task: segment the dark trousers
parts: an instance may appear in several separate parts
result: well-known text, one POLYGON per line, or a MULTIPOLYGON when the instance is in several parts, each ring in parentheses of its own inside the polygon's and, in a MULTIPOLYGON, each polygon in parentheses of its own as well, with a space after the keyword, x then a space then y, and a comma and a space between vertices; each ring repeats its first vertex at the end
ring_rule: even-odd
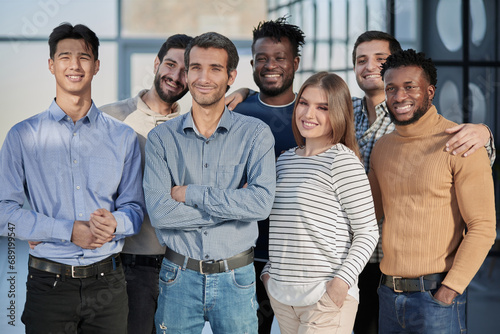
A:
POLYGON ((255 261, 254 263, 256 275, 256 288, 257 300, 259 304, 259 308, 257 314, 258 316, 259 326, 258 330, 259 334, 270 334, 273 321, 274 317, 274 313, 271 307, 271 304, 265 288, 261 280, 260 279, 260 275, 266 263, 266 262, 255 261))
POLYGON ((380 282, 381 272, 379 267, 379 263, 368 263, 360 275, 358 285, 360 293, 360 301, 354 327, 355 334, 378 334, 379 303, 379 298, 377 292, 378 287, 380 282))
POLYGON ((30 267, 27 282, 27 296, 24 310, 21 320, 25 324, 27 334, 50 333, 54 334, 79 333, 100 333, 104 334, 113 333, 121 334, 127 333, 126 322, 128 312, 126 286, 123 270, 121 266, 114 271, 101 277, 78 278, 58 277, 54 274, 38 270, 30 267))
POLYGON ((125 276, 127 283, 127 292, 129 301, 128 334, 144 334, 155 333, 154 318, 157 307, 157 303, 159 291, 159 286, 158 282, 160 269, 155 267, 129 264, 127 264, 127 261, 123 261, 125 276))

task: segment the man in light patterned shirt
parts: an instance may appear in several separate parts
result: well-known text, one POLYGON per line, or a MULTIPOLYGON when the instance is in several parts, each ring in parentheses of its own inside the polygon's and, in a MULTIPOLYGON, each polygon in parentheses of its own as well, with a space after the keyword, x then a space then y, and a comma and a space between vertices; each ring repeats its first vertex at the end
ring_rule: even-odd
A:
MULTIPOLYGON (((357 82, 365 94, 363 98, 352 97, 354 110, 356 135, 365 168, 368 173, 370 156, 374 143, 384 135, 394 130, 385 101, 385 94, 383 81, 380 75, 381 66, 389 55, 401 49, 400 43, 392 36, 386 33, 378 31, 367 31, 359 36, 354 45, 353 52, 353 64, 357 82)), ((378 333, 378 299, 377 290, 381 273, 379 267, 379 263, 383 255, 380 241, 369 262, 359 277, 360 301, 354 329, 355 333, 378 333)), ((447 144, 446 150, 453 154, 459 154, 470 155, 482 146, 486 146, 492 164, 495 158, 495 150, 490 130, 484 124, 463 124, 446 130, 447 132, 456 134, 447 144)), ((381 221, 378 227, 381 233, 381 221)))

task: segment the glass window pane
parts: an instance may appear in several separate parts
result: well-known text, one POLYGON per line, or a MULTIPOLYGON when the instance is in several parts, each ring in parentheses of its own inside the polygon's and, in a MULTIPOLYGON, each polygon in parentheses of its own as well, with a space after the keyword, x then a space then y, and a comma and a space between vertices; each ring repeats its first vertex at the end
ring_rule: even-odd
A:
POLYGON ((123 0, 122 15, 122 22, 123 26, 122 33, 123 37, 146 37, 150 38, 163 37, 178 33, 183 33, 193 36, 210 31, 215 31, 233 39, 251 39, 253 27, 266 18, 267 0, 243 1, 206 1, 202 0, 184 1, 142 0, 123 0))
POLYGON ((463 80, 462 69, 461 67, 437 67, 438 71, 438 87, 436 90, 436 95, 433 102, 436 106, 439 113, 449 120, 459 123, 463 123, 463 91, 462 84, 463 80))
POLYGON ((499 32, 496 30, 497 18, 495 16, 495 4, 493 1, 471 0, 470 30, 469 47, 471 60, 482 60, 491 61, 495 59, 495 47, 499 32))
POLYGON ((115 38, 117 35, 117 0, 24 0, 22 1, 11 1, 1 1, 2 9, 0 12, 0 36, 32 38, 43 37, 48 37, 53 29, 62 22, 69 22, 72 24, 76 24, 80 23, 88 26, 96 33, 99 38, 115 38))

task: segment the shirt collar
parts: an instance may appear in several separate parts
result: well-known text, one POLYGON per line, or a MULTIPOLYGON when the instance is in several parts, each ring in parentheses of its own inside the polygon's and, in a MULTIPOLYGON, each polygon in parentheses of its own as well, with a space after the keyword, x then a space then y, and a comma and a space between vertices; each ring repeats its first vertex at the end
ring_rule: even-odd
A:
MULTIPOLYGON (((229 110, 226 105, 225 108, 220 120, 214 133, 219 132, 220 132, 219 129, 224 130, 227 132, 230 128, 233 122, 234 111, 229 110)), ((193 129, 199 136, 199 133, 195 126, 194 121, 192 117, 192 108, 189 113, 186 114, 186 117, 183 122, 183 129, 185 133, 187 129, 193 129)))
POLYGON ((181 112, 180 105, 176 102, 175 101, 172 105, 172 111, 171 113, 167 115, 163 115, 155 112, 151 110, 148 106, 142 99, 143 95, 149 91, 148 89, 143 89, 138 93, 137 97, 137 108, 147 115, 152 116, 158 121, 166 121, 180 115, 180 110, 181 112))
MULTIPOLYGON (((52 117, 57 121, 68 119, 69 117, 60 107, 56 102, 56 101, 55 97, 49 108, 49 112, 52 117)), ((96 122, 100 112, 96 106, 95 105, 93 101, 92 100, 91 106, 89 110, 85 116, 81 119, 88 119, 89 122, 92 123, 96 122)))
MULTIPOLYGON (((386 115, 388 114, 388 110, 386 105, 386 101, 385 100, 375 106, 375 109, 377 118, 378 118, 382 115, 386 115)), ((366 102, 366 95, 362 100, 363 107, 362 110, 364 114, 368 117, 368 114, 366 102)))

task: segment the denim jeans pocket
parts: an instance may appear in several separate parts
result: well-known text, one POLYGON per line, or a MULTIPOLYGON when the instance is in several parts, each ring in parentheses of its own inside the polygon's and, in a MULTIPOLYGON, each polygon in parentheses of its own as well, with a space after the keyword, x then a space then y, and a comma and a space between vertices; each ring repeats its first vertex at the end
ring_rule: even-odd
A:
POLYGON ((431 291, 427 291, 427 293, 431 301, 432 302, 439 305, 439 306, 443 307, 450 308, 454 305, 455 301, 454 299, 451 304, 447 304, 441 301, 440 301, 434 297, 433 293, 434 293, 438 290, 433 290, 431 291))
POLYGON ((179 266, 171 263, 164 260, 162 264, 160 272, 159 279, 160 284, 166 285, 170 285, 174 284, 177 280, 180 274, 179 266))
POLYGON ((255 273, 253 264, 251 264, 244 267, 233 270, 231 271, 234 285, 239 288, 243 289, 247 289, 253 287, 255 284, 255 273))

